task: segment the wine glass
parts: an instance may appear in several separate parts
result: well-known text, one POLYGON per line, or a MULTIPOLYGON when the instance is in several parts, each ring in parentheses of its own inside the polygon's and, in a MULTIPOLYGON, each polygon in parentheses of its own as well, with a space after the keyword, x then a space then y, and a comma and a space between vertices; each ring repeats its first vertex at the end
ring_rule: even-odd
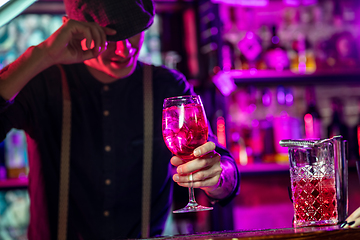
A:
MULTIPOLYGON (((186 96, 182 96, 167 98, 164 101, 162 119, 162 129, 164 141, 171 152, 185 161, 190 161, 196 158, 193 154, 194 149, 207 142, 208 134, 208 127, 204 109, 199 95, 188 95, 186 96)), ((185 207, 178 210, 173 211, 173 213, 179 213, 212 210, 214 207, 206 207, 198 204, 195 199, 192 178, 192 173, 189 174, 189 202, 185 207)))

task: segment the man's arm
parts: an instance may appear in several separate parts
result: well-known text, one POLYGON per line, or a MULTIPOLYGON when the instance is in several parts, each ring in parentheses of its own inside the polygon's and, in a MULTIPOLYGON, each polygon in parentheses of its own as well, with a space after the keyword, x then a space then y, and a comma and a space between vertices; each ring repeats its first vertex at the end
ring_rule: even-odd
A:
POLYGON ((237 185, 239 179, 238 178, 238 171, 236 167, 225 157, 220 160, 220 161, 222 172, 221 172, 219 180, 217 186, 211 189, 204 189, 204 190, 208 196, 214 199, 218 200, 223 199, 231 195, 235 189, 237 185))
POLYGON ((17 94, 27 83, 29 81, 40 72, 50 66, 45 56, 42 52, 42 50, 37 47, 32 46, 25 51, 21 56, 12 63, 7 66, 0 71, 0 95, 6 100, 13 100, 17 94))

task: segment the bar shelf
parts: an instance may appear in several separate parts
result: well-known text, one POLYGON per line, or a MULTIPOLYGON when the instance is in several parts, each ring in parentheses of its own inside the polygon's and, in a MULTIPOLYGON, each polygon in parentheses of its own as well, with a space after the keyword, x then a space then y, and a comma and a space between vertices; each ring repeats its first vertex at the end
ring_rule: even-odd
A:
POLYGON ((0 189, 12 189, 23 188, 27 188, 28 184, 28 178, 15 178, 13 179, 6 179, 0 180, 0 189))
POLYGON ((332 84, 356 83, 360 83, 360 70, 354 69, 349 69, 345 70, 341 69, 325 70, 320 70, 313 73, 299 73, 293 72, 289 70, 280 71, 270 70, 258 70, 255 69, 251 70, 239 70, 221 71, 216 74, 214 78, 214 83, 217 85, 216 79, 224 79, 221 81, 232 81, 228 84, 243 85, 274 85, 278 84, 289 85, 320 84, 332 84))
POLYGON ((289 171, 289 163, 254 163, 256 164, 238 165, 238 166, 240 173, 243 174, 249 175, 254 174, 273 173, 288 173, 289 171))

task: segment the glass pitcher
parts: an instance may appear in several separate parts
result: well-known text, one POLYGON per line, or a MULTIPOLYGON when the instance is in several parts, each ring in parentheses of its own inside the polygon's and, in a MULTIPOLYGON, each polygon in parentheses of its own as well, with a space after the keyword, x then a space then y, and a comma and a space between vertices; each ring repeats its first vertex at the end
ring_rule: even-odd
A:
POLYGON ((281 140, 279 144, 283 147, 288 147, 290 166, 290 171, 292 196, 294 211, 294 227, 326 225, 331 225, 336 224, 345 220, 348 213, 348 165, 346 155, 346 142, 340 135, 329 139, 317 140, 281 140))

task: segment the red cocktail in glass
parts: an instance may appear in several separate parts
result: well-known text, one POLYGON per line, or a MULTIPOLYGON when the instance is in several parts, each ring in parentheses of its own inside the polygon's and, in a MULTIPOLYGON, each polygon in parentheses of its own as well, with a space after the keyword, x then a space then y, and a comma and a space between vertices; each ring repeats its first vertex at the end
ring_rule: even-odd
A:
MULTIPOLYGON (((175 155, 186 161, 190 161, 196 158, 193 154, 194 149, 206 143, 208 136, 208 127, 206 118, 202 103, 199 96, 179 96, 165 99, 163 107, 162 126, 163 137, 166 144, 170 151, 175 155)), ((200 205, 195 201, 193 188, 191 183, 189 183, 189 203, 184 208, 174 211, 173 213, 192 212, 208 210, 212 210, 212 207, 205 207, 200 205)), ((188 179, 192 179, 191 173, 188 179)))

